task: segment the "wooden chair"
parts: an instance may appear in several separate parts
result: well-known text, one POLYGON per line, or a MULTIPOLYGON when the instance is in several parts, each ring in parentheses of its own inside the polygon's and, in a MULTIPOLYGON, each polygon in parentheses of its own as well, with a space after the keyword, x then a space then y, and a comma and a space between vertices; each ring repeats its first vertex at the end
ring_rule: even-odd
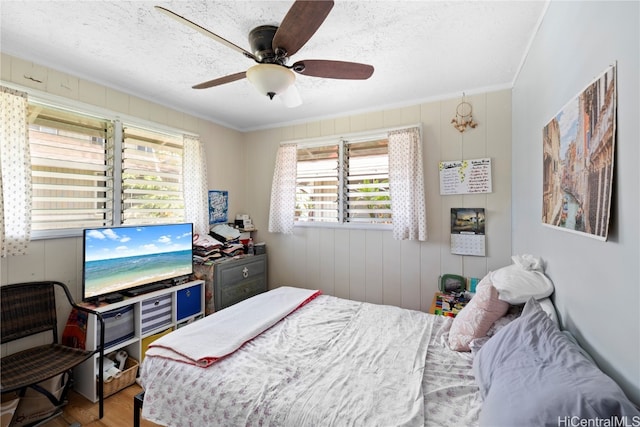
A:
MULTIPOLYGON (((45 395, 56 409, 49 419, 61 414, 63 406, 67 403, 67 394, 72 382, 72 369, 90 358, 94 364, 93 355, 99 353, 98 395, 99 399, 99 419, 104 415, 103 391, 104 321, 101 314, 75 303, 66 285, 55 281, 41 281, 0 286, 1 318, 1 344, 23 339, 40 333, 44 338, 31 340, 46 344, 33 347, 2 357, 0 361, 0 371, 1 393, 17 392, 22 397, 29 387, 45 395), (80 312, 95 315, 102 326, 99 341, 96 350, 89 351, 63 345, 58 338, 58 328, 56 302, 56 287, 63 290, 68 304, 80 312), (68 374, 70 379, 65 385, 62 393, 59 398, 37 384, 62 374, 68 374)), ((59 298, 58 304, 65 303, 64 298, 59 298)))

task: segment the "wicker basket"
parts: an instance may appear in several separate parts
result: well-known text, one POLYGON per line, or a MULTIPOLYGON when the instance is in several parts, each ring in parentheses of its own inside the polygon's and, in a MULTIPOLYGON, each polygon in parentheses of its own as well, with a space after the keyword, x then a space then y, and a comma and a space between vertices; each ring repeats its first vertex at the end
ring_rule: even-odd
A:
POLYGON ((105 398, 135 383, 139 362, 133 358, 129 356, 125 362, 125 367, 123 370, 121 375, 117 378, 115 378, 109 382, 104 382, 104 396, 105 398))

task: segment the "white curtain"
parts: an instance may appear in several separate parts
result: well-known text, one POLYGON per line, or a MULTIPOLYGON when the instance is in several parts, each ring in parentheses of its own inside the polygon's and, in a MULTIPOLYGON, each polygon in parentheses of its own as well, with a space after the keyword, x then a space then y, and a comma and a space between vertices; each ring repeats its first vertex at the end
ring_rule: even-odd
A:
POLYGON ((26 254, 30 240, 31 226, 31 198, 32 194, 31 179, 31 166, 28 133, 27 110, 28 103, 26 93, 0 86, 0 224, 0 253, 2 257, 26 254))
POLYGON ((271 193, 271 197, 269 219, 269 232, 276 232, 288 234, 292 233, 294 228, 295 208, 296 179, 297 173, 297 146, 293 144, 280 146, 277 153, 271 193))
POLYGON ((398 240, 416 240, 425 241, 427 236, 424 187, 422 148, 419 127, 390 131, 388 135, 389 159, 389 177, 393 230, 393 237, 398 240))
POLYGON ((184 135, 183 168, 185 215, 185 221, 193 223, 194 230, 194 234, 209 235, 208 206, 208 193, 207 176, 206 157, 204 147, 199 138, 194 136, 184 135))

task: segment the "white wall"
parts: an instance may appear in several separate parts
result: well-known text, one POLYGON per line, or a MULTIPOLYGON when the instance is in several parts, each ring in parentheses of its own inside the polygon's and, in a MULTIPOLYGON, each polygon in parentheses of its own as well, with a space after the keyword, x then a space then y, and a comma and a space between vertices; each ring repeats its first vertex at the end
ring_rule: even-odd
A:
POLYGON ((258 229, 257 238, 267 243, 270 286, 289 285, 320 289, 329 294, 352 299, 425 310, 430 306, 439 275, 451 273, 480 278, 491 270, 510 264, 511 246, 511 111, 510 90, 467 96, 473 107, 473 116, 480 126, 461 134, 450 123, 460 99, 431 102, 409 107, 324 120, 297 125, 248 133, 245 137, 247 145, 247 208, 258 229), (297 227, 293 235, 268 233, 269 200, 276 151, 280 141, 344 134, 422 122, 424 164, 428 233, 428 242, 395 241, 390 231, 379 231, 336 228, 317 228, 297 227), (439 196, 438 163, 444 160, 473 159, 491 157, 493 165, 493 193, 480 195, 439 196), (450 254, 450 207, 485 207, 487 217, 487 257, 465 257, 450 254))
POLYGON ((640 184, 638 169, 640 157, 639 100, 640 2, 551 2, 513 91, 513 252, 538 254, 548 262, 547 272, 555 284, 555 300, 563 325, 573 332, 602 368, 617 381, 636 404, 640 404, 640 308, 639 192, 640 184), (542 128, 564 105, 611 65, 617 60, 618 98, 615 173, 609 240, 605 242, 542 226, 542 128))

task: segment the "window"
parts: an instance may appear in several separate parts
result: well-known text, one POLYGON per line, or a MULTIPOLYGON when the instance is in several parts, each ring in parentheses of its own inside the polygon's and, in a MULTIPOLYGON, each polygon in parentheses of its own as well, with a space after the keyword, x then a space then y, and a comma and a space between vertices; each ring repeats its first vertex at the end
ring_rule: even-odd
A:
POLYGON ((296 210, 294 219, 299 222, 309 222, 391 224, 391 203, 389 191, 388 142, 386 137, 369 137, 365 139, 353 140, 343 140, 334 143, 298 145, 297 154, 296 210))
POLYGON ((295 220, 306 222, 337 222, 339 209, 339 175, 338 171, 339 163, 339 148, 337 144, 317 147, 299 147, 297 151, 296 203, 295 220))
POLYGON ((33 237, 49 237, 76 235, 82 228, 125 224, 129 225, 155 223, 184 222, 184 211, 182 169, 183 141, 182 136, 168 134, 130 125, 124 126, 119 122, 31 102, 29 108, 29 142, 31 154, 33 191, 32 208, 32 225, 33 237))
POLYGON ((91 117, 31 104, 29 108, 29 139, 32 167, 32 231, 37 232, 47 230, 71 229, 111 224, 112 219, 113 195, 113 168, 110 161, 113 151, 112 125, 107 121, 91 117))
POLYGON ((184 221, 184 212, 182 168, 183 138, 167 135, 130 126, 125 126, 122 153, 122 223, 129 225, 168 222, 175 223, 184 221))
POLYGON ((386 138, 369 141, 346 143, 346 152, 344 165, 345 187, 346 191, 344 195, 345 215, 345 221, 350 222, 379 223, 391 223, 391 204, 389 188, 388 142, 386 138))

